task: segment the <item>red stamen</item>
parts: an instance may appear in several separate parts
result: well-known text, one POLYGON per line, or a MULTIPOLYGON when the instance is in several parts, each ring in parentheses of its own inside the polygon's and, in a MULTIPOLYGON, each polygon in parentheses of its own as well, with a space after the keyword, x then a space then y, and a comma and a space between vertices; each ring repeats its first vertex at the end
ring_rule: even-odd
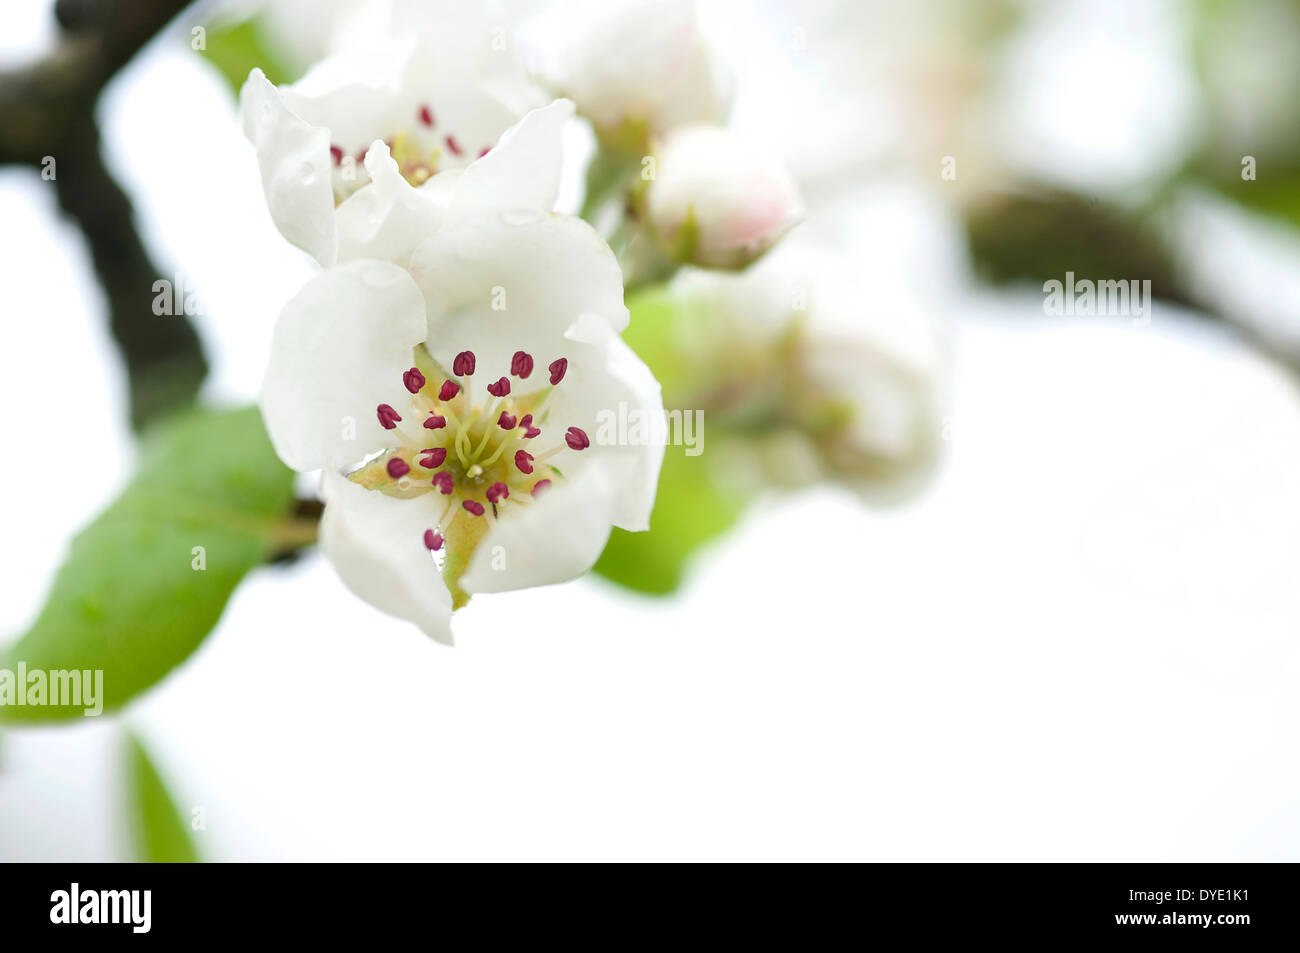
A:
POLYGON ((424 429, 436 430, 446 427, 446 417, 438 415, 432 415, 423 422, 424 429))
POLYGON ((440 550, 444 542, 444 538, 433 530, 429 528, 423 535, 424 545, 431 551, 436 551, 440 550))
POLYGON ((448 380, 442 384, 438 397, 440 401, 449 401, 455 398, 461 389, 458 383, 448 380))
POLYGON ((523 450, 518 450, 514 456, 514 461, 516 466, 519 471, 525 474, 531 474, 534 468, 532 462, 534 458, 532 455, 523 450))
POLYGON ((454 486, 453 478, 449 472, 445 471, 441 471, 433 476, 432 481, 432 485, 440 490, 443 495, 449 495, 453 492, 454 486))
POLYGON ((511 374, 522 379, 527 379, 530 375, 534 367, 534 361, 532 356, 522 351, 517 351, 513 357, 511 367, 511 374))
POLYGON ((418 112, 419 119, 422 124, 428 127, 434 127, 434 117, 429 105, 421 105, 418 112))
POLYGON ((519 426, 525 430, 524 439, 531 439, 541 434, 541 430, 532 425, 533 415, 528 413, 519 421, 519 426))
POLYGON ((453 362, 453 373, 457 376, 465 376, 474 374, 476 366, 476 357, 472 351, 463 351, 456 355, 453 362))
POLYGON ((590 440, 587 435, 582 429, 575 427, 569 427, 566 432, 565 437, 565 441, 569 448, 576 450, 583 450, 590 446, 590 440))
POLYGON ((421 466, 427 469, 436 469, 444 463, 447 456, 447 450, 444 448, 430 448, 420 452, 426 455, 419 461, 421 466))
POLYGON ((506 484, 502 482, 496 482, 489 487, 486 492, 486 497, 490 503, 495 504, 509 498, 509 490, 506 484))
POLYGON ((483 505, 474 500, 465 500, 462 505, 465 510, 475 516, 482 516, 486 510, 483 505))
POLYGON ((499 380, 492 384, 487 385, 487 391, 495 397, 500 398, 507 396, 511 391, 509 380, 505 377, 501 377, 499 380))
POLYGON ((330 145, 330 151, 331 157, 334 165, 340 165, 344 154, 342 149, 335 145, 330 145))
POLYGON ((405 461, 400 458, 391 458, 386 465, 386 469, 389 477, 395 480, 407 475, 410 471, 410 467, 405 461))
POLYGON ((403 373, 403 384, 410 393, 415 394, 419 392, 426 382, 426 378, 415 366, 403 373))
POLYGON ((402 417, 388 404, 382 404, 377 407, 377 416, 380 423, 385 429, 390 430, 395 429, 397 422, 401 421, 402 417))
POLYGON ((549 364, 550 378, 550 382, 552 386, 557 385, 564 377, 567 371, 568 363, 567 358, 560 358, 549 364))
POLYGON ((498 424, 501 429, 508 431, 514 429, 517 422, 516 417, 509 414, 505 411, 502 411, 498 419, 498 424))
POLYGON ((448 134, 445 138, 446 145, 453 155, 460 156, 463 151, 460 145, 452 135, 448 134))
POLYGON ((537 482, 530 491, 530 495, 535 498, 543 491, 551 486, 551 481, 548 479, 544 479, 537 482))

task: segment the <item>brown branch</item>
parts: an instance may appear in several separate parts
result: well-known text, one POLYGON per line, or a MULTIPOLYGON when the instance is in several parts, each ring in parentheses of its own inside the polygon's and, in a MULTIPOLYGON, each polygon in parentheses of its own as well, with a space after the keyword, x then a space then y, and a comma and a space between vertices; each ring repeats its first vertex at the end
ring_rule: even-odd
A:
POLYGON ((94 116, 96 102, 106 83, 155 35, 190 2, 184 0, 59 0, 55 12, 63 32, 53 52, 26 69, 0 74, 0 164, 20 164, 43 170, 48 156, 54 160, 53 177, 61 208, 76 221, 86 238, 97 275, 108 299, 110 327, 129 375, 132 422, 138 427, 167 411, 192 401, 208 369, 196 331, 185 315, 154 315, 154 282, 164 274, 150 259, 136 230, 131 203, 103 164, 94 116))

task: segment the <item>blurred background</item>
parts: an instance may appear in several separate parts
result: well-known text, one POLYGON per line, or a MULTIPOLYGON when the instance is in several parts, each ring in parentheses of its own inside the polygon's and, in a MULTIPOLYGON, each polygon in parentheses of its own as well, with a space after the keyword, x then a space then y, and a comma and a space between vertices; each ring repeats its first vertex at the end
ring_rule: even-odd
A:
MULTIPOLYGON (((207 860, 464 859, 1299 860, 1300 601, 1300 131, 1300 4, 1289 0, 844 3, 700 0, 702 29, 737 76, 733 125, 785 158, 805 195, 807 219, 785 242, 834 250, 852 271, 865 309, 922 311, 940 332, 944 361, 942 458, 925 487, 898 506, 876 507, 830 485, 762 495, 737 524, 693 555, 684 585, 668 598, 634 594, 599 577, 476 601, 458 617, 458 646, 449 651, 353 597, 318 554, 258 570, 240 585, 216 629, 186 663, 120 715, 0 734, 0 859, 107 860, 138 857, 139 739, 207 860), (1043 281, 1078 276, 1152 280, 1151 321, 1044 314, 1043 281)), ((336 3, 199 4, 160 34, 114 76, 96 106, 105 163, 130 198, 148 255, 199 289, 204 311, 194 319, 211 367, 201 397, 215 406, 255 401, 276 314, 314 270, 272 227, 229 79, 247 68, 222 36, 253 37, 294 73, 322 52, 336 3), (191 25, 208 26, 209 50, 191 49, 191 25)), ((0 166, 0 304, 8 337, 0 353, 0 405, 9 409, 0 511, 0 644, 16 639, 35 619, 71 537, 118 495, 136 460, 127 385, 83 232, 61 215, 53 184, 28 167, 0 166)), ((0 69, 15 72, 47 53, 58 31, 48 2, 5 0, 0 69)), ((581 205, 580 168, 561 202, 581 205)))

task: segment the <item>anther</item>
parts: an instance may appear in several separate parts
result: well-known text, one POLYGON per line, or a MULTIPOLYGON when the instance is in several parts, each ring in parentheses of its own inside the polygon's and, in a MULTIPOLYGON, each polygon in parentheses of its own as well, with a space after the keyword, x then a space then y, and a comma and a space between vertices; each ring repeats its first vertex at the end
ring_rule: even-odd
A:
POLYGON ((534 367, 534 361, 532 356, 522 351, 518 351, 513 356, 511 366, 511 374, 522 379, 527 379, 530 375, 534 367))
POLYGON ((442 385, 438 395, 438 399, 445 402, 452 400, 460 392, 460 387, 455 381, 447 380, 442 385))
POLYGON ((330 145, 330 151, 331 157, 334 165, 340 165, 344 154, 342 149, 335 145, 330 145))
POLYGON ((418 114, 420 122, 427 127, 433 127, 434 123, 434 117, 430 108, 428 105, 421 105, 418 114))
POLYGON ((462 351, 454 357, 453 366, 453 373, 457 376, 465 376, 474 374, 476 366, 476 357, 472 351, 462 351))
POLYGON ((551 363, 548 368, 550 372, 550 384, 553 386, 559 384, 567 372, 568 362, 566 358, 559 358, 551 363))
POLYGON ((442 471, 433 475, 432 484, 434 487, 438 488, 442 495, 449 495, 453 492, 454 484, 453 479, 450 473, 446 471, 442 471))
POLYGON ((492 384, 487 385, 487 391, 495 397, 500 398, 507 396, 510 392, 510 385, 509 380, 505 377, 501 377, 499 380, 492 384))
POLYGON ((444 448, 431 448, 420 452, 426 455, 419 461, 421 466, 427 469, 436 469, 444 463, 447 456, 447 450, 444 448))
POLYGON ((446 427, 446 417, 438 415, 432 415, 423 422, 424 429, 436 430, 446 427))
POLYGON ((395 429, 397 422, 401 421, 402 417, 388 404, 380 404, 377 408, 377 416, 380 423, 385 429, 390 430, 395 429))
POLYGON ((424 543, 427 549, 431 551, 436 551, 440 550, 444 542, 443 535, 436 533, 433 529, 429 529, 424 532, 423 537, 424 543))
POLYGON ((509 498, 509 490, 507 486, 504 482, 495 482, 486 490, 486 497, 490 503, 495 504, 509 498))
POLYGON ((530 495, 535 498, 542 492, 549 488, 552 482, 548 479, 544 479, 537 482, 530 491, 530 495))
POLYGON ((514 461, 516 466, 519 471, 525 474, 531 474, 534 468, 532 464, 533 456, 524 450, 518 450, 514 456, 514 461))
POLYGON ((410 471, 410 467, 404 460, 395 457, 389 460, 386 465, 386 469, 389 477, 395 480, 407 475, 410 471))
POLYGON ((585 432, 579 428, 575 427, 569 427, 566 432, 565 437, 565 441, 569 448, 575 450, 583 450, 590 446, 590 440, 585 432))
POLYGON ((486 510, 483 505, 474 500, 465 500, 462 505, 465 510, 475 516, 482 516, 486 510))
POLYGON ((450 134, 445 137, 446 145, 453 155, 460 156, 463 151, 457 140, 450 134))
POLYGON ((515 428, 517 421, 515 416, 511 415, 507 411, 502 411, 498 419, 498 426, 502 429, 508 431, 515 428))
POLYGON ((415 394, 419 392, 426 382, 426 378, 415 366, 403 373, 403 384, 410 393, 415 394))
POLYGON ((519 422, 519 426, 525 430, 523 437, 526 439, 531 439, 541 434, 541 429, 532 426, 533 414, 526 414, 519 422))

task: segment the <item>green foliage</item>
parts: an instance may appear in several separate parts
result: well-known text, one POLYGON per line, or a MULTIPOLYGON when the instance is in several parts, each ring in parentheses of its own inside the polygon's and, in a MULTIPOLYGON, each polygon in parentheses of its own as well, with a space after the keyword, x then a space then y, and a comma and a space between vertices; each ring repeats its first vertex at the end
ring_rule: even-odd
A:
POLYGON ((649 532, 632 533, 616 528, 594 569, 601 576, 632 590, 648 594, 665 595, 674 592, 683 583, 690 558, 704 544, 718 537, 738 521, 747 504, 746 498, 730 491, 725 493, 716 485, 703 455, 687 457, 681 447, 669 447, 665 457, 649 532))
POLYGON ((272 83, 279 84, 293 82, 300 73, 276 47, 257 17, 251 18, 211 29, 207 32, 206 49, 197 52, 204 57, 220 72, 236 95, 254 67, 260 67, 272 83))
MULTIPOLYGON (((44 607, 31 629, 0 659, 0 666, 13 670, 21 660, 31 670, 102 670, 105 709, 118 708, 156 683, 191 654, 217 622, 231 593, 246 573, 263 562, 283 539, 284 519, 292 498, 292 474, 274 455, 255 407, 232 411, 193 411, 151 432, 143 443, 137 475, 114 503, 74 539, 44 607)), ((83 707, 28 706, 0 709, 10 721, 41 721, 82 716, 83 707)))
POLYGON ((177 808, 162 779, 139 740, 133 735, 128 737, 126 772, 127 800, 133 845, 137 861, 153 863, 196 863, 200 860, 183 813, 177 808))

